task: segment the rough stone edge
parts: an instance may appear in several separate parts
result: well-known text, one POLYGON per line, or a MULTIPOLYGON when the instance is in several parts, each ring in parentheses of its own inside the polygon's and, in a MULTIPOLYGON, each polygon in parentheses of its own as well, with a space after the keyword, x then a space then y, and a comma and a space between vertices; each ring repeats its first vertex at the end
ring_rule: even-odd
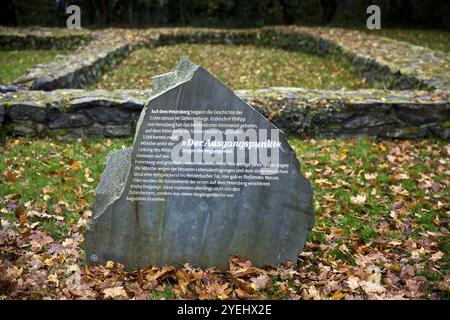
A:
MULTIPOLYGON (((199 68, 199 66, 189 61, 187 58, 183 57, 172 72, 157 76, 155 92, 143 108, 136 126, 134 142, 132 147, 121 152, 117 152, 107 158, 111 165, 114 169, 113 162, 120 161, 124 161, 131 159, 131 155, 141 126, 145 117, 148 105, 151 100, 178 86, 191 80, 196 72, 199 68)), ((105 202, 101 204, 100 208, 95 208, 94 216, 98 219, 106 211, 109 206, 122 196, 126 186, 126 182, 130 174, 131 166, 131 161, 127 161, 128 165, 117 172, 117 177, 115 177, 119 185, 112 190, 108 188, 112 196, 108 196, 105 202)), ((108 181, 99 181, 103 186, 108 184, 108 181)), ((102 178, 104 180, 106 176, 105 174, 102 178)))
POLYGON ((105 168, 100 178, 100 180, 96 190, 96 201, 93 215, 88 224, 87 229, 91 230, 91 226, 100 215, 104 213, 109 206, 115 201, 120 198, 126 183, 131 165, 130 159, 131 157, 132 147, 111 152, 108 156, 106 161, 105 168), (114 166, 117 162, 125 164, 124 166, 114 166), (107 180, 109 178, 112 180, 107 180), (108 195, 108 197, 104 196, 108 195))
POLYGON ((173 88, 191 80, 197 70, 198 70, 199 66, 189 61, 186 57, 182 57, 176 66, 174 70, 165 74, 159 75, 153 77, 153 84, 154 88, 152 91, 152 95, 148 102, 144 106, 142 110, 136 126, 135 135, 135 140, 136 140, 138 132, 147 111, 148 103, 153 99, 172 89, 173 88))
POLYGON ((195 72, 199 67, 199 66, 193 63, 183 56, 176 66, 174 70, 168 73, 152 77, 153 89, 152 95, 155 97, 171 89, 172 88, 190 80, 191 80, 195 72))

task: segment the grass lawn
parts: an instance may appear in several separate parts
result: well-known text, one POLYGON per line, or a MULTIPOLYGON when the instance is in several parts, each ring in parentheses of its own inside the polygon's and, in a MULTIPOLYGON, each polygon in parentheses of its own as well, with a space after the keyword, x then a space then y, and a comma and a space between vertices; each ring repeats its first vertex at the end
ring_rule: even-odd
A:
POLYGON ((366 87, 365 83, 353 72, 351 67, 337 63, 329 59, 298 52, 291 52, 275 48, 265 48, 248 45, 220 45, 198 44, 181 44, 177 45, 159 47, 153 50, 145 49, 134 51, 129 58, 112 71, 101 78, 100 82, 91 86, 103 89, 117 89, 134 88, 147 89, 151 87, 151 78, 156 75, 164 73, 173 69, 182 55, 187 56, 191 61, 204 67, 233 89, 251 89, 275 86, 293 86, 318 89, 338 89, 343 88, 354 89, 366 87))
POLYGON ((43 64, 51 62, 58 54, 62 54, 62 52, 53 50, 0 50, 0 83, 6 83, 11 82, 20 76, 23 75, 28 68, 36 64, 43 64))
POLYGON ((241 298, 309 299, 316 298, 343 299, 393 297, 420 298, 449 298, 449 276, 448 261, 450 245, 448 235, 449 162, 450 145, 443 141, 378 141, 366 138, 346 140, 300 140, 295 137, 289 139, 302 164, 301 170, 310 180, 315 191, 316 222, 297 267, 291 264, 265 269, 251 268, 249 263, 238 259, 232 261, 232 271, 224 272, 213 269, 176 268, 170 267, 152 268, 126 273, 119 264, 109 263, 105 266, 84 267, 83 230, 92 210, 95 197, 94 191, 104 166, 106 155, 112 150, 131 145, 132 138, 91 140, 62 143, 52 139, 32 139, 7 137, 0 148, 0 279, 0 298, 130 298, 162 299, 175 298, 208 298, 212 299, 241 298))
POLYGON ((431 49, 438 50, 449 53, 450 51, 450 31, 444 30, 431 30, 423 29, 419 30, 411 29, 395 29, 383 28, 380 30, 375 30, 361 29, 367 33, 390 38, 406 42, 413 44, 431 48, 431 49))

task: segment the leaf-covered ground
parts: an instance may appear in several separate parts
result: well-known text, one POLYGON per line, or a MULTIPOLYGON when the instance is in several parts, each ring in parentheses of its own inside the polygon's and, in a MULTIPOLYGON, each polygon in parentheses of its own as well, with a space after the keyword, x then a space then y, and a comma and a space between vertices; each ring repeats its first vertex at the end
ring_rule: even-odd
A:
POLYGON ((30 139, 7 137, 0 149, 0 299, 85 299, 170 299, 177 298, 200 299, 264 298, 285 299, 358 299, 409 298, 448 299, 450 292, 448 219, 449 215, 449 163, 450 144, 442 141, 379 141, 368 139, 336 140, 300 140, 292 136, 289 141, 296 151, 303 166, 301 170, 312 182, 315 192, 316 223, 297 265, 291 264, 269 267, 262 269, 253 267, 249 261, 235 257, 230 260, 231 271, 192 268, 189 264, 181 268, 169 267, 159 268, 153 267, 126 273, 120 265, 110 262, 104 266, 87 267, 84 262, 83 239, 84 227, 90 216, 95 196, 94 191, 109 151, 131 145, 131 138, 111 140, 105 139, 62 143, 52 139, 30 139))
POLYGON ((43 64, 51 62, 60 52, 53 50, 0 50, 0 84, 10 82, 16 79, 20 76, 23 75, 28 68, 36 64, 43 64))
POLYGON ((353 67, 338 64, 332 60, 299 52, 292 52, 274 48, 266 48, 246 45, 180 44, 176 45, 159 47, 153 50, 143 49, 135 51, 123 62, 116 68, 101 78, 100 82, 92 86, 101 89, 121 89, 132 88, 147 89, 151 87, 151 78, 156 75, 171 71, 182 56, 188 57, 191 61, 204 67, 233 89, 248 89, 263 88, 273 86, 293 86, 320 89, 338 89, 343 88, 354 89, 363 88, 367 86, 356 74, 351 71, 353 67))

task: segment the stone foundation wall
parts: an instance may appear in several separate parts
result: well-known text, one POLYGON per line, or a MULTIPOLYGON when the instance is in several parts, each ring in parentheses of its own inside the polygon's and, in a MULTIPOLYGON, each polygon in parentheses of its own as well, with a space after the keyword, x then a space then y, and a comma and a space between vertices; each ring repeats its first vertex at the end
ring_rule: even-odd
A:
POLYGON ((151 92, 135 90, 113 91, 53 90, 59 88, 80 88, 95 81, 103 73, 114 67, 136 47, 145 46, 153 47, 178 43, 205 43, 248 44, 279 47, 289 50, 301 51, 345 61, 353 66, 356 72, 369 83, 402 90, 411 89, 425 89, 429 91, 393 91, 375 90, 341 91, 306 90, 299 88, 270 88, 252 92, 240 89, 237 93, 284 131, 302 136, 333 137, 339 136, 344 137, 366 135, 383 138, 413 138, 438 137, 449 140, 450 115, 449 110, 450 81, 448 74, 449 56, 443 53, 386 38, 375 37, 355 31, 327 28, 283 27, 237 30, 184 28, 164 29, 124 30, 119 29, 73 34, 62 29, 52 30, 18 30, 0 27, 0 45, 13 46, 16 41, 26 46, 30 45, 57 47, 60 42, 78 43, 94 37, 89 45, 78 49, 71 55, 59 57, 49 64, 35 66, 11 85, 0 85, 0 123, 5 131, 18 135, 54 135, 63 139, 71 139, 93 135, 98 136, 125 136, 133 133, 136 121, 145 101, 149 99, 151 92))
POLYGON ((81 88, 96 81, 102 74, 113 68, 121 61, 126 58, 133 49, 131 43, 107 39, 108 40, 97 40, 93 41, 86 47, 80 48, 75 54, 64 56, 58 56, 52 63, 44 65, 36 65, 28 70, 25 75, 17 79, 13 83, 17 90, 49 90, 68 88, 81 88))
MULTIPOLYGON (((107 71, 128 55, 133 48, 143 46, 153 47, 178 43, 210 43, 233 44, 249 44, 265 46, 272 46, 324 56, 343 61, 353 67, 357 74, 369 84, 394 90, 450 90, 450 80, 447 72, 450 58, 447 54, 390 39, 372 36, 360 32, 340 29, 296 27, 264 27, 266 28, 237 30, 185 28, 128 30, 102 30, 91 34, 73 35, 72 41, 77 42, 79 38, 90 36, 96 38, 88 46, 50 64, 30 69, 27 75, 14 81, 26 88, 36 90, 51 90, 59 88, 79 88, 96 80, 100 74, 107 71)), ((19 42, 27 42, 28 37, 39 39, 36 43, 49 41, 51 33, 42 35, 36 34, 5 34, 0 27, 0 38, 7 38, 19 42)), ((71 39, 67 33, 54 35, 55 42, 65 38, 71 39)))
MULTIPOLYGON (((193 29, 176 29, 169 32, 161 32, 157 41, 152 40, 147 42, 152 46, 159 45, 167 45, 179 43, 248 44, 279 47, 288 50, 299 51, 322 56, 331 56, 337 60, 341 60, 352 65, 356 73, 370 85, 380 85, 389 89, 398 90, 423 89, 448 89, 450 84, 439 79, 429 79, 420 76, 427 70, 420 72, 412 72, 401 65, 397 66, 362 53, 351 47, 333 40, 325 33, 314 33, 313 28, 268 28, 241 30, 214 30, 203 29, 199 30, 193 29)), ((437 65, 444 65, 446 60, 434 57, 437 65)), ((411 44, 409 54, 419 50, 411 44)), ((401 54, 398 59, 408 59, 401 54)), ((438 76, 445 79, 445 74, 438 76)), ((395 57, 396 51, 391 53, 395 57)))
POLYGON ((0 47, 4 49, 22 50, 25 49, 36 49, 59 50, 71 50, 87 44, 91 41, 91 36, 73 36, 51 37, 43 37, 30 35, 17 37, 17 35, 4 35, 0 34, 0 47))
MULTIPOLYGON (((347 92, 337 91, 308 91, 298 88, 260 90, 253 92, 242 90, 235 92, 285 132, 295 134, 302 137, 347 137, 364 135, 382 138, 416 139, 429 137, 450 138, 450 97, 446 92, 432 95, 426 92, 409 93, 392 91, 364 90, 347 92)), ((15 135, 46 136, 55 136, 67 140, 90 136, 127 136, 133 134, 137 119, 145 103, 151 95, 151 91, 128 90, 112 92, 105 91, 57 90, 52 92, 35 91, 6 93, 1 95, 0 106, 6 109, 5 129, 15 135)))
POLYGON ((425 112, 423 105, 411 104, 368 103, 344 104, 334 103, 332 107, 326 109, 314 110, 308 107, 300 107, 292 102, 287 102, 283 107, 283 111, 278 111, 277 108, 265 107, 258 108, 263 114, 268 115, 279 112, 270 120, 277 126, 286 132, 293 133, 303 137, 321 137, 325 138, 363 136, 382 138, 419 139, 417 138, 438 137, 444 139, 450 139, 450 129, 447 124, 450 117, 450 103, 428 105, 425 112))
POLYGON ((86 45, 93 39, 93 35, 88 30, 69 30, 65 28, 45 28, 41 27, 37 28, 29 27, 16 28, 0 26, 0 48, 7 49, 59 49, 64 49, 68 50, 75 49, 81 46, 86 45))

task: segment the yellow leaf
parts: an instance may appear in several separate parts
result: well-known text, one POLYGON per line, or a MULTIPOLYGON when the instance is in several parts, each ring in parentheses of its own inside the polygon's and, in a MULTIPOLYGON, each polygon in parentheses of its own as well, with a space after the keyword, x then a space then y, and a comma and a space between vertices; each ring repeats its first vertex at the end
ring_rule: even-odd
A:
POLYGON ((342 293, 339 291, 335 292, 332 296, 332 299, 335 300, 341 300, 347 295, 343 293, 342 293))
POLYGON ((221 300, 225 300, 228 299, 228 295, 227 295, 224 293, 220 295, 217 297, 221 300))

